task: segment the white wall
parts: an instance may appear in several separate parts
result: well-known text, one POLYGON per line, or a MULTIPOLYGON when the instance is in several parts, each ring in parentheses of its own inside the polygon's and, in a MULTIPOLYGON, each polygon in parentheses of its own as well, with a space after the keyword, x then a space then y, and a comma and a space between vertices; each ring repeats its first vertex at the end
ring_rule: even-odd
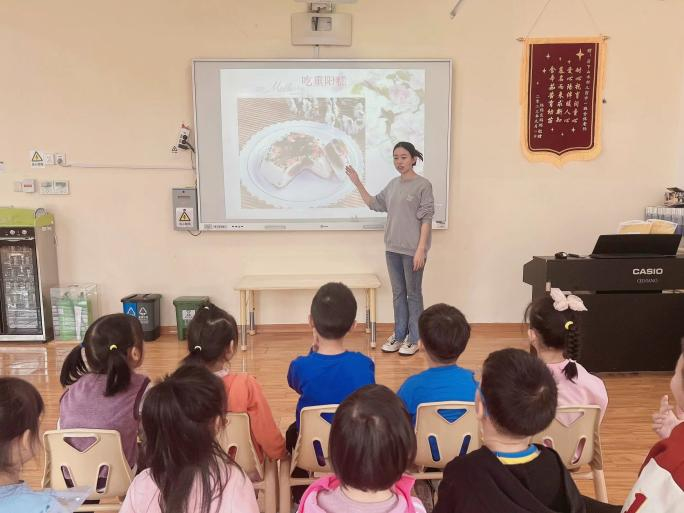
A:
MULTIPOLYGON (((291 272, 377 272, 384 284, 379 298, 380 322, 391 322, 391 302, 380 233, 205 233, 196 238, 172 230, 170 188, 192 184, 192 172, 46 168, 30 171, 28 150, 65 151, 70 162, 188 165, 187 156, 172 157, 169 152, 180 122, 192 120, 190 60, 194 58, 311 58, 312 49, 289 46, 289 16, 304 6, 289 0, 217 1, 122 0, 118 2, 5 0, 0 4, 0 156, 8 170, 0 175, 0 204, 48 208, 57 215, 61 281, 100 283, 104 310, 120 310, 119 299, 131 291, 159 292, 164 295, 163 324, 173 324, 173 296, 204 293, 234 312, 239 304, 232 287, 241 274, 291 272), (69 178, 72 195, 61 197, 12 193, 13 182, 24 177, 69 178)), ((569 164, 562 169, 524 161, 519 145, 519 88, 521 45, 515 38, 526 34, 545 0, 464 0, 454 21, 447 16, 454 0, 361 0, 338 9, 354 14, 354 45, 350 48, 323 48, 320 57, 361 58, 452 58, 454 63, 454 86, 450 229, 436 233, 423 284, 427 304, 443 300, 461 307, 472 322, 518 322, 531 291, 521 281, 523 264, 534 254, 550 254, 560 249, 587 253, 599 233, 612 231, 620 220, 642 217, 643 206, 661 201, 663 188, 682 179, 682 110, 684 63, 683 1, 586 0, 602 32, 609 35, 603 130, 604 152, 595 161, 569 164)), ((532 35, 575 35, 596 33, 579 0, 552 3, 532 35)), ((268 294, 262 302, 261 323, 297 323, 306 321, 309 294, 268 294)))

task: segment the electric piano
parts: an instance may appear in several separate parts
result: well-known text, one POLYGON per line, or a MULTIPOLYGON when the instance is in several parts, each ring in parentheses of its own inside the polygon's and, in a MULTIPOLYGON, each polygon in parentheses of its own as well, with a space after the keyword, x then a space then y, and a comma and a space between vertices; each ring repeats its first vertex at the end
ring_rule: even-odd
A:
POLYGON ((557 259, 553 257, 535 257, 523 267, 523 281, 532 286, 533 300, 554 287, 581 297, 588 310, 579 315, 582 344, 582 355, 579 361, 591 372, 672 371, 681 352, 681 340, 684 335, 684 256, 660 257, 609 258, 605 259, 577 258, 557 259))

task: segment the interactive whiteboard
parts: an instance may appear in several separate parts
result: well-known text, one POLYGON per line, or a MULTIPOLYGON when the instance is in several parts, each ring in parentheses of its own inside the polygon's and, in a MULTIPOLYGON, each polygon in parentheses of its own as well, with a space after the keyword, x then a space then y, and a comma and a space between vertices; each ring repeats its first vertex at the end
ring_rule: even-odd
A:
POLYGON ((346 164, 354 165, 371 195, 378 193, 397 173, 393 166, 392 150, 395 143, 403 140, 411 142, 425 155, 425 162, 417 165, 416 170, 431 181, 435 198, 434 228, 446 228, 448 204, 451 85, 451 60, 193 60, 193 74, 200 230, 281 230, 380 229, 384 228, 385 214, 369 210, 343 171, 346 164))

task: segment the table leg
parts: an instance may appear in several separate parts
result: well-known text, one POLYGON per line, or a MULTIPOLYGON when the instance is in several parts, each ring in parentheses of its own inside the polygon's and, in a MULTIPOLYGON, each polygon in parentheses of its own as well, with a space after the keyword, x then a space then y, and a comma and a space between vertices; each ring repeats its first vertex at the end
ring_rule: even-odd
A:
POLYGON ((249 335, 256 335, 255 312, 255 294, 254 290, 250 290, 249 293, 249 335))
POLYGON ((244 352, 247 348, 247 325, 246 320, 247 314, 246 310, 247 302, 247 290, 240 290, 240 336, 241 348, 244 352))
POLYGON ((366 311, 365 330, 365 334, 369 334, 371 330, 370 329, 370 289, 366 289, 365 294, 366 292, 366 311))
POLYGON ((371 348, 375 349, 376 345, 376 335, 377 337, 376 328, 376 289, 369 289, 370 303, 370 318, 371 340, 371 348))

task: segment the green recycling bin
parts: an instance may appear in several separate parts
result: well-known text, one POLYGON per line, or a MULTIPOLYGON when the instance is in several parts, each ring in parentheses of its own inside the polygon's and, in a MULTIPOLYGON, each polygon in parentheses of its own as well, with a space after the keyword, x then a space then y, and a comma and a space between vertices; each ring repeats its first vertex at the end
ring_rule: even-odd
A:
POLYGON ((186 339, 187 329, 189 323, 195 315, 196 311, 209 301, 209 296, 182 296, 174 299, 173 303, 176 309, 177 333, 178 340, 182 340, 186 339))

